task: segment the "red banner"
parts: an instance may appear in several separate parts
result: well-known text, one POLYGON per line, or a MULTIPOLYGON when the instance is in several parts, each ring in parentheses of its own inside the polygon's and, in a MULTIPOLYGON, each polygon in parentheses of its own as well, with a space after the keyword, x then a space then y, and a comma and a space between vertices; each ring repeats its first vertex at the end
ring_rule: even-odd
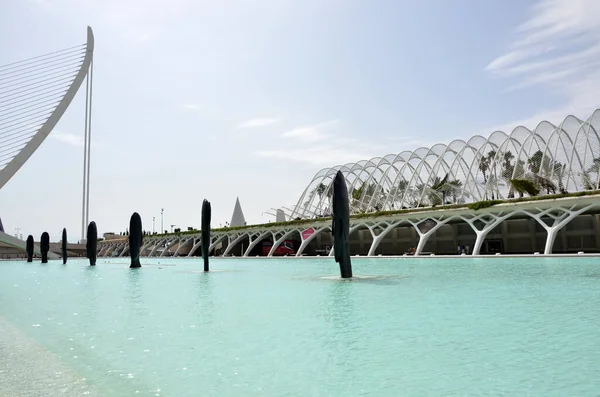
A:
POLYGON ((303 241, 306 240, 315 233, 315 229, 314 228, 310 228, 305 230, 301 232, 302 239, 303 241))

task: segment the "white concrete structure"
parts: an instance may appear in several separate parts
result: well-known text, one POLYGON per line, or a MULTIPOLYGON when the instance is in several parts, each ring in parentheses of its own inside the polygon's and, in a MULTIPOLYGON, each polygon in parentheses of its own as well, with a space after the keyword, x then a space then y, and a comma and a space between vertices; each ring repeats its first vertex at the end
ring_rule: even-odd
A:
POLYGON ((333 178, 340 169, 346 178, 351 199, 351 213, 358 213, 424 207, 446 203, 467 203, 490 199, 504 199, 514 197, 516 192, 510 180, 523 179, 531 181, 548 191, 566 191, 571 192, 598 189, 600 184, 600 110, 596 110, 587 120, 581 120, 574 116, 568 116, 557 126, 543 120, 533 131, 519 126, 509 133, 496 131, 487 138, 477 135, 467 141, 456 140, 448 144, 437 144, 429 148, 424 147, 414 150, 323 169, 316 174, 302 193, 296 205, 289 213, 288 219, 311 218, 330 215, 333 178))
MULTIPOLYGON (((7 246, 15 248, 20 250, 24 252, 26 251, 26 241, 17 238, 5 233, 6 232, 0 232, 0 242, 7 246)), ((60 256, 49 250, 48 255, 48 259, 60 259, 60 256)), ((34 255, 41 256, 41 252, 40 248, 38 244, 34 244, 34 255)))
MULTIPOLYGON (((381 245, 388 244, 385 254, 403 255, 408 247, 415 247, 414 255, 422 255, 429 244, 431 253, 454 254, 459 245, 468 245, 472 247, 468 254, 480 255, 482 245, 492 234, 503 243, 509 253, 533 253, 539 249, 545 254, 552 254, 557 246, 561 252, 600 252, 600 194, 593 195, 499 204, 486 208, 475 210, 466 207, 450 209, 424 209, 419 211, 356 219, 351 219, 350 244, 352 254, 375 255, 381 252, 381 245), (566 226, 580 218, 571 230, 565 230, 566 226), (468 230, 461 230, 462 226, 466 226, 468 230)), ((260 254, 260 242, 268 240, 275 243, 267 256, 272 256, 277 246, 287 239, 297 239, 300 243, 297 256, 305 255, 309 246, 314 245, 311 254, 324 253, 327 245, 331 245, 331 220, 307 220, 302 225, 260 226, 249 227, 241 230, 211 231, 211 252, 215 255, 255 256, 260 254), (319 244, 314 241, 320 239, 324 240, 319 244)), ((189 234, 144 237, 142 256, 192 256, 199 255, 201 232, 189 234)), ((99 256, 121 256, 128 254, 128 240, 99 242, 99 256)))
MULTIPOLYGON (((288 238, 300 244, 296 255, 328 253, 333 256, 330 220, 316 217, 327 217, 330 210, 333 179, 339 169, 345 174, 352 199, 351 208, 353 213, 365 213, 360 217, 351 218, 350 249, 353 255, 399 255, 408 252, 417 256, 425 254, 456 254, 460 251, 474 255, 486 253, 533 254, 540 251, 547 255, 555 253, 600 252, 600 192, 596 192, 600 186, 600 110, 596 110, 585 122, 571 115, 557 126, 543 121, 532 131, 520 126, 509 134, 494 132, 488 139, 477 135, 466 141, 457 140, 447 145, 443 144, 326 169, 316 174, 287 219, 305 218, 301 224, 251 226, 243 229, 211 231, 211 251, 216 255, 254 256, 263 254, 260 242, 273 242, 267 256, 272 256, 276 248, 288 238), (588 191, 587 195, 535 200, 509 201, 477 209, 471 208, 466 204, 491 199, 511 199, 522 186, 515 184, 523 181, 540 190, 540 194, 588 191), (382 210, 392 211, 401 209, 406 211, 389 214, 377 214, 382 210), (443 203, 456 206, 435 209, 443 203)), ((143 256, 198 255, 201 232, 193 234, 148 237, 145 241, 143 256)), ((126 253, 127 241, 102 243, 101 256, 126 253)))
MULTIPOLYGON (((88 26, 86 43, 21 61, 0 66, 0 189, 11 179, 40 146, 56 125, 72 101, 87 76, 86 107, 85 123, 84 194, 82 225, 87 223, 89 212, 89 132, 91 128, 91 71, 93 62, 94 40, 92 29, 88 26)), ((9 244, 15 243, 10 239, 2 238, 2 242, 9 244)))

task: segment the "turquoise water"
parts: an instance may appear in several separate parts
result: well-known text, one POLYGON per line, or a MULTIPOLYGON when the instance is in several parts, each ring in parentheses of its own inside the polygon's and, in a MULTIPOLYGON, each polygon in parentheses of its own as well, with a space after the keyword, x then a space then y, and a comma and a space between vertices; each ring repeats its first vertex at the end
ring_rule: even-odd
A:
POLYGON ((339 274, 332 258, 288 260, 230 259, 212 260, 210 268, 221 270, 204 275, 200 259, 154 259, 144 259, 142 269, 128 269, 126 259, 108 261, 101 259, 96 267, 89 267, 84 260, 71 260, 66 266, 52 261, 48 264, 17 262, 0 262, 0 315, 38 342, 106 396, 463 396, 502 395, 525 396, 597 396, 600 388, 600 258, 389 259, 353 259, 354 275, 373 275, 382 277, 348 282, 324 277, 339 274))

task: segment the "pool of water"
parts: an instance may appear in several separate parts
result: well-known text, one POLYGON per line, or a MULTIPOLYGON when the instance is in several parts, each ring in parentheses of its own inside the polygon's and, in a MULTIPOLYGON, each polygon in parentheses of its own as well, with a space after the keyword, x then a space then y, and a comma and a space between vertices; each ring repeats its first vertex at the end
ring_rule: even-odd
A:
POLYGON ((546 396, 597 396, 600 388, 600 258, 381 259, 353 259, 354 274, 376 277, 350 281, 326 278, 339 273, 333 259, 213 259, 210 266, 215 272, 203 273, 201 259, 146 258, 141 269, 129 269, 127 259, 99 260, 97 267, 88 267, 85 260, 70 260, 66 266, 54 260, 48 264, 0 261, 0 316, 45 349, 104 396, 452 396, 481 395, 546 396))

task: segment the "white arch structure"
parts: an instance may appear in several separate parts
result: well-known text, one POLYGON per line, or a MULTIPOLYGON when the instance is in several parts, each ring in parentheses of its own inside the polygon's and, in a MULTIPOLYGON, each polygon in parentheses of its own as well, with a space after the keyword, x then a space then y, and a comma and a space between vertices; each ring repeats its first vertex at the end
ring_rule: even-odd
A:
MULTIPOLYGON (((219 244, 223 244, 222 256, 232 255, 234 251, 245 257, 257 252, 256 248, 261 241, 270 240, 272 244, 267 256, 273 256, 277 247, 287 239, 294 239, 300 244, 295 256, 301 256, 315 239, 331 232, 331 220, 321 218, 328 216, 333 178, 339 169, 345 175, 352 200, 352 212, 366 212, 364 216, 350 218, 350 233, 355 245, 370 244, 364 251, 369 256, 376 255, 382 242, 399 240, 390 232, 401 229, 413 234, 408 239, 415 242, 414 255, 422 255, 426 245, 445 229, 445 236, 472 244, 471 255, 479 255, 487 235, 497 235, 500 227, 503 241, 510 239, 507 222, 517 222, 528 231, 516 231, 518 241, 529 240, 532 247, 538 247, 538 229, 544 232, 543 254, 551 255, 558 235, 561 252, 574 252, 581 248, 568 242, 569 235, 577 239, 584 233, 592 233, 595 243, 586 243, 586 249, 600 253, 600 193, 593 191, 581 196, 569 195, 536 200, 507 201, 477 209, 464 205, 434 208, 433 204, 449 203, 464 204, 489 199, 511 198, 515 193, 511 179, 526 179, 546 188, 571 193, 586 190, 600 190, 600 110, 596 110, 586 121, 568 115, 558 127, 544 120, 532 131, 520 126, 508 134, 497 130, 487 138, 477 135, 466 141, 456 140, 447 145, 443 144, 324 169, 318 172, 303 192, 295 208, 288 210, 292 218, 306 218, 299 223, 249 226, 243 229, 211 231, 211 251, 219 244), (588 230, 566 230, 565 226, 580 216, 588 230), (375 213, 379 211, 426 206, 418 210, 375 213), (451 188, 440 195, 438 188, 443 178, 451 188), (469 225, 472 233, 454 231, 461 223, 469 225), (366 230, 371 241, 363 239, 366 230), (585 218, 594 225, 591 229, 585 218)), ((145 236, 143 252, 149 257, 168 245, 187 240, 191 250, 185 252, 180 245, 174 255, 193 256, 200 245, 201 235, 201 231, 186 235, 145 236)), ((104 255, 124 255, 128 241, 103 241, 99 245, 104 255)))
POLYGON ((478 135, 471 137, 468 141, 456 140, 448 144, 437 144, 429 148, 423 147, 417 149, 323 169, 316 174, 304 190, 294 208, 288 212, 288 219, 306 219, 330 215, 333 180, 338 170, 342 171, 347 181, 351 203, 351 213, 385 211, 445 204, 461 204, 489 199, 504 199, 513 197, 515 193, 509 181, 515 179, 543 180, 557 192, 562 191, 572 192, 598 189, 600 184, 600 110, 596 110, 587 120, 583 121, 574 116, 568 116, 558 126, 542 120, 533 131, 521 126, 508 134, 501 131, 494 132, 487 138, 478 135), (442 188, 433 189, 440 182, 447 177, 447 182, 442 188))
POLYGON ((89 183, 92 80, 94 37, 92 29, 88 26, 86 43, 5 65, 0 65, 0 189, 11 179, 40 146, 49 135, 69 106, 86 78, 86 92, 83 201, 82 207, 82 237, 89 218, 89 183))
MULTIPOLYGON (((449 227, 453 224, 467 223, 474 233, 470 255, 478 255, 488 234, 504 222, 511 219, 527 224, 531 221, 533 228, 537 223, 545 232, 542 254, 551 255, 558 235, 569 222, 582 215, 592 215, 595 223, 594 230, 600 230, 600 193, 594 192, 581 197, 570 196, 539 201, 531 200, 516 202, 507 202, 477 210, 463 206, 445 209, 426 208, 420 211, 392 213, 386 215, 351 218, 350 227, 351 242, 357 243, 357 231, 368 231, 372 238, 365 252, 367 256, 376 256, 379 245, 387 238, 390 242, 390 233, 397 228, 407 228, 414 231, 416 242, 414 256, 423 255, 425 246, 442 227, 449 227)), ((283 224, 250 226, 243 229, 211 231, 211 239, 210 250, 212 255, 217 245, 222 244, 221 256, 232 256, 235 247, 238 256, 247 257, 256 252, 257 243, 268 240, 273 243, 266 256, 273 257, 277 247, 287 239, 294 239, 300 243, 295 256, 303 256, 309 245, 317 237, 331 233, 331 221, 322 219, 304 220, 301 224, 283 224)), ((144 237, 142 256, 195 256, 200 245, 202 232, 196 231, 190 234, 176 234, 149 236, 144 237), (187 244, 188 250, 181 249, 183 244, 187 244), (178 244, 177 250, 172 249, 178 244)), ((127 256, 129 244, 127 239, 102 241, 98 243, 99 256, 127 256)), ((527 232, 522 238, 531 240, 537 238, 537 232, 527 232)), ((589 249, 600 251, 600 235, 596 234, 596 246, 589 249)), ((571 253, 578 247, 566 247, 571 253)), ((332 249, 328 255, 332 257, 334 253, 332 249)), ((394 255, 403 255, 402 251, 394 255)))

